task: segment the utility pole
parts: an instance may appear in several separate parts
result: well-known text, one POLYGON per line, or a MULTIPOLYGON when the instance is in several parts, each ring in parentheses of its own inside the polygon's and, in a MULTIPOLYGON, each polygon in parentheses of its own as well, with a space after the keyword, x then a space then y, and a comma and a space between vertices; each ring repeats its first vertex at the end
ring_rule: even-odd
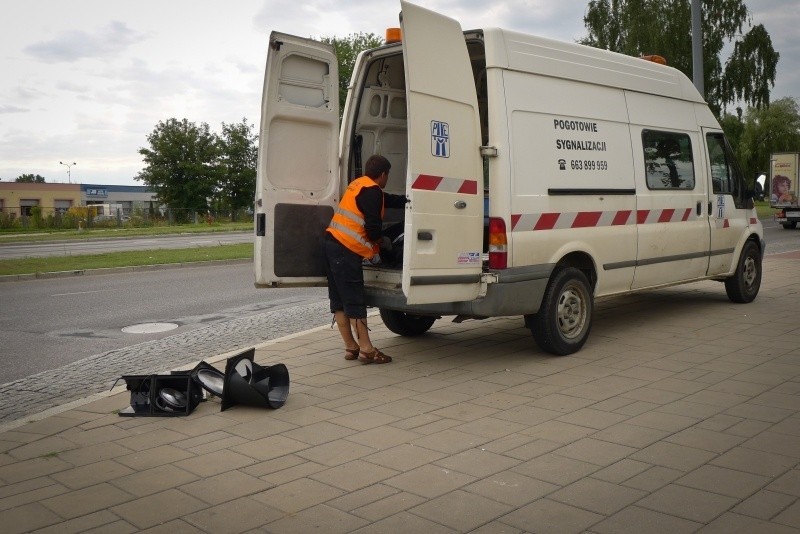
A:
POLYGON ((695 86, 701 95, 705 98, 704 84, 703 51, 702 21, 701 0, 692 0, 691 6, 692 18, 692 45, 693 81, 695 86))

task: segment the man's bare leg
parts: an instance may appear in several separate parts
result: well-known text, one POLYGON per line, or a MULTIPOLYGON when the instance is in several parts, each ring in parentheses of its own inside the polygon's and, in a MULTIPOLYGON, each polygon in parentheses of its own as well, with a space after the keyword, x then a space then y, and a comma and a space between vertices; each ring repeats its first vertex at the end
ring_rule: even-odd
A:
POLYGON ((345 345, 347 359, 355 359, 357 358, 360 347, 353 334, 350 321, 343 311, 336 311, 334 316, 338 329, 345 345))

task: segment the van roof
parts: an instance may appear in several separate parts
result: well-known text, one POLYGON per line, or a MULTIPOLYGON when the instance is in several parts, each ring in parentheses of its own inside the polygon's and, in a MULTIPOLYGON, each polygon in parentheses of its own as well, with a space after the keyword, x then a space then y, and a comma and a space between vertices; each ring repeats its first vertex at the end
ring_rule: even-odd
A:
POLYGON ((495 67, 578 81, 701 103, 706 102, 689 79, 677 69, 634 57, 574 43, 565 42, 497 28, 483 29, 487 68, 495 67))

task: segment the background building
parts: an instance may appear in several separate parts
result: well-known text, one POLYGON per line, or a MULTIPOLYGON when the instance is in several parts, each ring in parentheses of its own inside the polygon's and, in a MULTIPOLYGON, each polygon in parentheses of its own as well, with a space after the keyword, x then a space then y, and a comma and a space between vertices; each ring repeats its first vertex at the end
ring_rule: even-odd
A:
POLYGON ((79 184, 0 182, 0 212, 11 217, 28 217, 32 215, 32 208, 39 206, 43 216, 66 213, 70 207, 81 205, 81 192, 79 184))
POLYGON ((161 215, 154 193, 144 186, 131 186, 86 184, 4 182, 0 181, 0 230, 13 230, 17 228, 59 228, 63 229, 102 226, 119 226, 135 217, 140 222, 149 220, 155 214, 161 215), (93 206, 93 209, 87 211, 86 206, 93 206))
POLYGON ((130 216, 138 210, 145 210, 158 207, 154 193, 147 186, 133 186, 86 184, 80 184, 80 201, 82 205, 98 205, 98 214, 116 215, 116 209, 121 209, 121 215, 130 216), (111 209, 112 213, 107 213, 106 205, 111 209))

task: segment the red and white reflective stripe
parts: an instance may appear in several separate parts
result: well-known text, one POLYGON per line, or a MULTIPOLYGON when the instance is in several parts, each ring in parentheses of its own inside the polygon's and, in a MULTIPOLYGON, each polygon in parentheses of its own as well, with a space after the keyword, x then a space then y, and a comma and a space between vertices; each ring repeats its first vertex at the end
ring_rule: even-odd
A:
POLYGON ((687 221, 691 216, 693 208, 680 209, 638 210, 600 211, 565 213, 513 214, 511 218, 512 231, 532 231, 577 228, 620 226, 635 224, 645 224, 683 222, 687 221))
POLYGON ((478 194, 478 186, 477 181, 421 174, 416 176, 412 185, 412 189, 444 192, 468 194, 478 194))

